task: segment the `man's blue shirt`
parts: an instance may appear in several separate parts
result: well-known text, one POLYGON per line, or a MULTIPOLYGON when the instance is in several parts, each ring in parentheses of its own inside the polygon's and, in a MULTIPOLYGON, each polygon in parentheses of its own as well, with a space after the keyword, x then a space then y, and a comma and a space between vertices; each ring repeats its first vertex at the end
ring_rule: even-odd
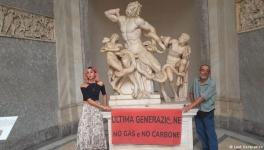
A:
POLYGON ((190 93, 194 94, 193 95, 193 98, 196 99, 199 97, 203 97, 204 101, 198 106, 199 110, 204 112, 208 112, 214 109, 215 109, 215 102, 216 90, 216 86, 215 81, 211 80, 213 79, 208 78, 204 83, 200 83, 198 78, 194 79, 194 80, 190 89, 190 93))

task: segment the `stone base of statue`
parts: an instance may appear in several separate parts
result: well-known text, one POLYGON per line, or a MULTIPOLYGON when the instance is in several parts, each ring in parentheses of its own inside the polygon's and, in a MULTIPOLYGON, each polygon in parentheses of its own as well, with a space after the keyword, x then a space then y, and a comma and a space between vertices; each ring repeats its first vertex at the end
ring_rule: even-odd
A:
POLYGON ((160 94, 152 94, 148 97, 150 98, 135 99, 130 95, 111 95, 109 100, 109 104, 110 106, 115 108, 118 107, 127 107, 137 106, 135 107, 141 106, 145 106, 157 104, 161 104, 160 94))
MULTIPOLYGON (((182 120, 182 126, 181 143, 178 145, 173 146, 155 145, 144 145, 122 144, 112 144, 112 129, 111 116, 111 112, 103 112, 104 118, 108 119, 108 124, 109 146, 109 150, 192 150, 193 148, 193 131, 192 120, 193 116, 197 114, 197 109, 192 109, 187 113, 183 113, 182 120)), ((110 96, 110 100, 109 102, 111 107, 114 108, 151 108, 172 109, 181 109, 186 102, 186 101, 177 102, 173 103, 161 103, 161 100, 159 95, 151 95, 151 97, 147 99, 133 99, 131 96, 127 95, 113 95, 115 96, 110 96)))

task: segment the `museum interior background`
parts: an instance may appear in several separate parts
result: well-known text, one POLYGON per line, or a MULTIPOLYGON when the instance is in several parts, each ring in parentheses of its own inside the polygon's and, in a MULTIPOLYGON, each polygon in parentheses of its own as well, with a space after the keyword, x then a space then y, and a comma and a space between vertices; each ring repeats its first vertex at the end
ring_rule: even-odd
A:
MULTIPOLYGON (((37 36, 27 36, 17 37, 1 30, 0 43, 0 116, 19 116, 7 141, 0 141, 0 149, 26 149, 35 145, 62 138, 72 134, 76 134, 79 117, 82 105, 82 98, 79 87, 82 80, 83 68, 92 65, 97 67, 102 79, 106 84, 107 91, 110 95, 112 91, 107 81, 107 68, 104 54, 100 52, 102 37, 109 37, 111 33, 116 32, 120 34, 118 26, 108 20, 103 13, 106 9, 115 8, 121 8, 122 14, 129 0, 22 0, 0 0, 0 6, 8 9, 13 9, 15 13, 11 12, 6 13, 15 16, 19 11, 41 17, 50 19, 51 30, 55 29, 55 38, 47 36, 45 40, 37 36)), ((244 134, 250 133, 260 137, 264 137, 264 103, 263 99, 264 67, 262 61, 264 57, 264 29, 259 26, 255 29, 244 32, 237 29, 237 16, 236 5, 242 1, 224 0, 142 0, 139 2, 143 5, 141 16, 153 25, 157 30, 159 35, 168 35, 174 37, 178 37, 180 33, 185 32, 191 35, 190 43, 192 50, 189 74, 189 80, 193 79, 198 73, 199 64, 209 63, 212 68, 212 77, 217 83, 217 93, 216 126, 244 134)), ((163 65, 167 54, 157 56, 163 65)), ((261 25, 264 26, 264 18, 261 25)), ((155 90, 159 90, 156 86, 155 90)))

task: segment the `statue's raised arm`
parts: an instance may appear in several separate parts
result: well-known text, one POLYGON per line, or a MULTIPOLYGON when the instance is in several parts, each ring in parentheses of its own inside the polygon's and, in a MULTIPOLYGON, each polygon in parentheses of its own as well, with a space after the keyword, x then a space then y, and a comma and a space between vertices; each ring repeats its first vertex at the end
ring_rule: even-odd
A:
POLYGON ((160 38, 157 34, 155 28, 153 26, 143 19, 139 17, 138 17, 136 21, 136 23, 139 27, 145 31, 145 35, 144 33, 145 36, 150 38, 156 41, 163 50, 167 49, 166 48, 164 44, 162 42, 160 38))
POLYGON ((120 16, 119 11, 120 13, 120 9, 118 8, 114 9, 111 9, 104 12, 106 17, 112 21, 113 22, 118 22, 120 16))

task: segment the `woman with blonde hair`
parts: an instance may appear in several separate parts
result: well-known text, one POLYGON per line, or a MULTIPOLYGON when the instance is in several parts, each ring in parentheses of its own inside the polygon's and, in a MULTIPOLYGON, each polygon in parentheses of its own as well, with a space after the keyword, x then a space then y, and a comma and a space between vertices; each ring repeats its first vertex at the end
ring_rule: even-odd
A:
POLYGON ((81 90, 83 95, 83 101, 84 101, 82 114, 79 123, 77 137, 77 142, 76 149, 79 150, 93 150, 97 149, 100 150, 107 149, 106 138, 104 133, 103 118, 101 112, 101 110, 106 111, 111 111, 111 108, 108 106, 107 101, 107 97, 105 89, 105 87, 102 81, 99 81, 98 75, 96 69, 92 67, 88 67, 84 72, 84 82, 81 86, 81 90), (103 104, 99 103, 99 96, 100 92, 102 93, 103 97, 103 104))

